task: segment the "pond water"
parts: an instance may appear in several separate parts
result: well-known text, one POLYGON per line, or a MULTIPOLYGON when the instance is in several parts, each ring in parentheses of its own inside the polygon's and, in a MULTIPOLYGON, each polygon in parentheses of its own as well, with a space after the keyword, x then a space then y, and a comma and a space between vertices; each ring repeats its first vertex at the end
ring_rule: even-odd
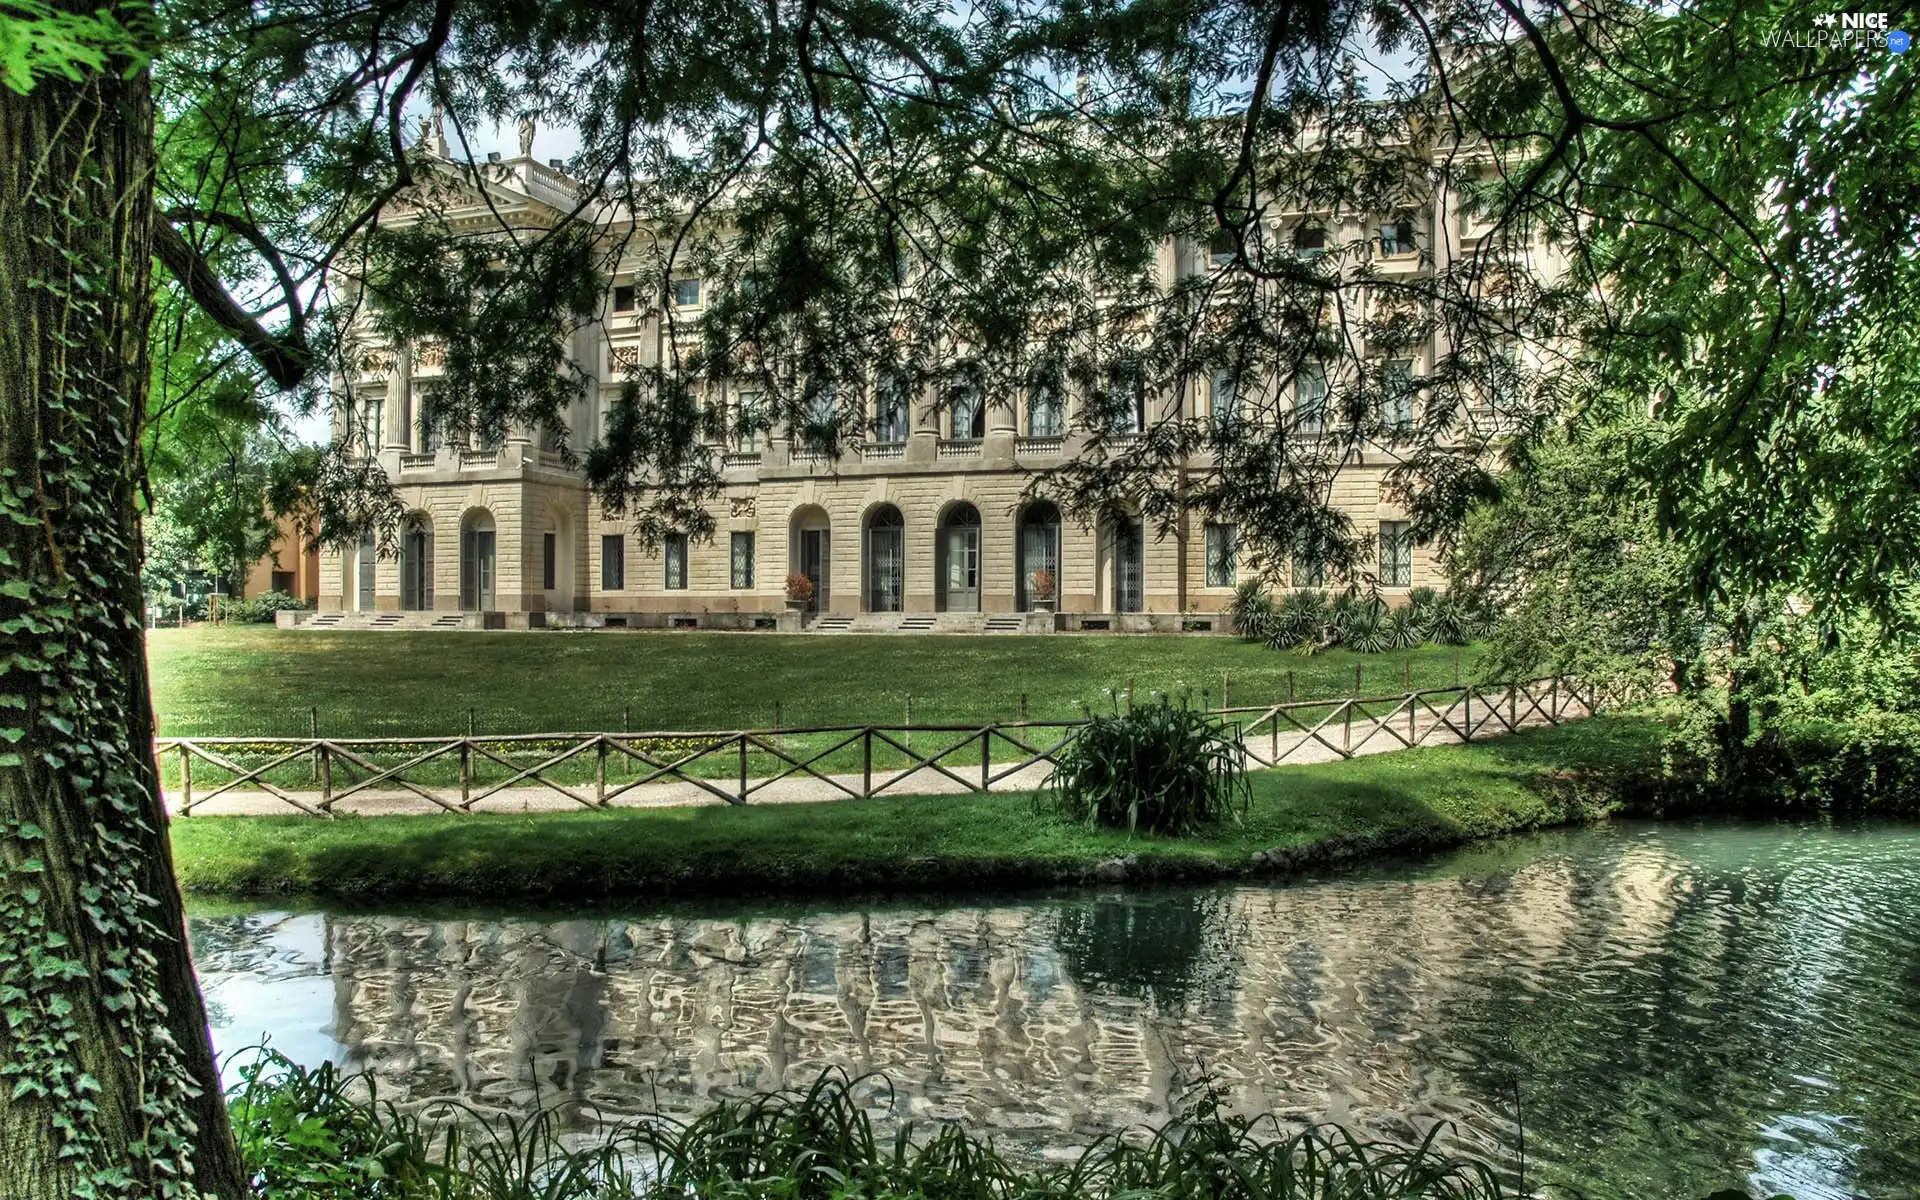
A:
POLYGON ((1405 1141, 1448 1122, 1447 1144, 1492 1157, 1547 1195, 1694 1197, 1729 1185, 1812 1198, 1905 1195, 1920 1177, 1920 826, 1617 825, 1509 840, 1435 859, 1291 886, 1097 892, 1010 900, 880 901, 835 909, 770 905, 552 913, 266 911, 194 915, 191 939, 223 1054, 268 1039, 289 1057, 373 1071, 384 1093, 411 1105, 453 1099, 484 1112, 552 1108, 580 1136, 644 1111, 692 1115, 721 1098, 809 1082, 823 1065, 886 1073, 892 1092, 871 1091, 880 1120, 962 1120, 1021 1150, 1060 1156, 1119 1126, 1162 1121, 1204 1077, 1238 1110, 1341 1124, 1405 1141))

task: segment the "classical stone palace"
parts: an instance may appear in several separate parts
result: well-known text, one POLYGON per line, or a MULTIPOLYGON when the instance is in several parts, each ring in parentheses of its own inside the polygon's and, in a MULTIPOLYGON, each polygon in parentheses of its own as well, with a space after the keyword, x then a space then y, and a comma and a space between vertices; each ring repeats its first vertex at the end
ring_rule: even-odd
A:
MULTIPOLYGON (((1075 630, 1215 629, 1236 585, 1235 528, 1183 517, 1168 532, 1136 520, 1086 528, 1047 501, 1022 500, 1031 475, 1072 460, 1087 440, 1076 427, 1073 396, 1047 403, 988 395, 966 405, 875 415, 873 434, 830 462, 780 428, 737 436, 719 447, 726 485, 711 539, 669 538, 659 550, 643 549, 622 519, 603 515, 578 472, 528 428, 509 429, 498 445, 445 442, 420 422, 422 392, 441 370, 441 348, 428 344, 369 354, 360 378, 337 380, 334 435, 381 464, 407 507, 396 554, 378 552, 373 542, 323 555, 319 623, 461 627, 576 625, 749 628, 1075 630), (786 579, 797 572, 814 581, 814 597, 804 614, 788 613, 786 579), (1056 612, 1034 613, 1033 578, 1044 567, 1057 579, 1056 612)), ((593 384, 567 415, 575 448, 593 441, 627 370, 662 361, 666 316, 616 273, 599 320, 575 334, 570 353, 593 384)), ((1437 200, 1422 212, 1327 222, 1311 248, 1364 245, 1372 270, 1387 275, 1434 271, 1477 236, 1468 217, 1437 200)), ((1406 515, 1382 494, 1389 456, 1371 452, 1341 470, 1332 494, 1360 534, 1378 531, 1377 575, 1389 600, 1418 585, 1445 585, 1434 556, 1408 538, 1406 515)), ((526 155, 471 168, 489 194, 449 203, 447 219, 548 225, 574 207, 574 184, 561 170, 526 155)), ((1210 408, 1216 388, 1203 381, 1176 397, 1142 399, 1136 428, 1182 405, 1210 408)), ((1209 269, 1207 245, 1168 245, 1160 257, 1167 277, 1209 269)), ((670 290, 676 320, 697 316, 707 298, 700 278, 680 278, 670 290)), ((1328 384, 1308 373, 1291 384, 1294 406, 1323 402, 1328 384)), ((736 414, 760 403, 752 391, 725 389, 711 399, 736 414)), ((1431 368, 1434 346, 1388 366, 1414 375, 1431 368)), ((1321 584, 1310 572, 1295 585, 1321 584)))

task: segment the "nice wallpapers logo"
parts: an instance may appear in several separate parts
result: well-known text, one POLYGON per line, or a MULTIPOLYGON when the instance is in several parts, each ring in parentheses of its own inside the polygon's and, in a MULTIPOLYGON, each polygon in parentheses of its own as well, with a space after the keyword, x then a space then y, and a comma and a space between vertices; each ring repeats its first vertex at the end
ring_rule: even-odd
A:
POLYGON ((1889 28, 1889 17, 1887 13, 1829 12, 1814 17, 1811 28, 1772 30, 1761 35, 1762 44, 1774 48, 1818 49, 1831 48, 1881 48, 1896 55, 1906 53, 1912 44, 1910 34, 1905 30, 1889 28))

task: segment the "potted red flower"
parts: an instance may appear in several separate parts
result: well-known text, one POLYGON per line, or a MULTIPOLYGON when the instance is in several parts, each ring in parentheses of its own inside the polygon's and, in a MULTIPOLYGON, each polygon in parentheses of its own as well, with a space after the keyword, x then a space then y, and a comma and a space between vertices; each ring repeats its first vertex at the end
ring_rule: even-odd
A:
POLYGON ((796 612, 805 611, 812 601, 815 593, 813 581, 805 574, 795 572, 788 575, 786 583, 787 608, 796 612))
POLYGON ((1031 573, 1029 584, 1029 593, 1035 611, 1050 612, 1055 609, 1057 581, 1054 570, 1042 568, 1031 573))

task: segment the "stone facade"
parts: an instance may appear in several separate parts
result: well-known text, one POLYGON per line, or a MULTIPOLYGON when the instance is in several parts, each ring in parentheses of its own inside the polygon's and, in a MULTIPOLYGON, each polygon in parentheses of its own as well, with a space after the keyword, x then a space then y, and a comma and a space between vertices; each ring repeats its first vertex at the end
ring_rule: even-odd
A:
MULTIPOLYGON (((1048 542, 1028 498, 1034 478, 1084 450, 1069 396, 1060 435, 1034 430, 1012 398, 988 396, 979 428, 955 431, 933 405, 917 405, 900 441, 856 446, 834 463, 800 452, 778 427, 753 442, 713 447, 725 465, 725 495, 714 505, 715 536, 680 548, 643 549, 621 519, 602 514, 577 471, 570 471, 527 430, 512 430, 497 448, 441 446, 416 424, 421 388, 439 369, 435 346, 383 349, 367 355, 360 378, 335 382, 353 406, 335 409, 334 436, 352 439, 385 467, 408 509, 397 557, 370 548, 324 552, 320 565, 322 611, 414 610, 499 615, 472 623, 765 626, 786 610, 786 576, 800 572, 815 578, 819 614, 970 612, 1009 613, 1033 608, 1028 585, 1048 542), (978 568, 950 564, 956 554, 978 568)), ((1087 528, 1066 517, 1053 540, 1061 624, 1068 628, 1181 628, 1185 615, 1218 613, 1232 597, 1231 576, 1209 582, 1205 520, 1197 513, 1170 530, 1087 528)), ((593 440, 628 368, 661 361, 669 322, 620 301, 618 276, 602 319, 574 337, 574 360, 599 382, 567 417, 578 446, 593 440)), ((489 220, 549 221, 567 185, 563 176, 527 158, 486 167, 489 220)), ((1381 497, 1389 456, 1370 453, 1338 476, 1332 497, 1362 535, 1405 516, 1381 497)), ((1405 583, 1385 588, 1388 598, 1445 581, 1432 553, 1415 546, 1405 583)), ((1169 247, 1163 256, 1170 272, 1207 270, 1204 247, 1169 247)), ((1149 420, 1182 403, 1206 409, 1203 381, 1144 415, 1149 420)), ((1424 269, 1416 255, 1374 264, 1385 272, 1424 269)), ((1329 235, 1366 239, 1365 225, 1357 220, 1329 235)), ((732 407, 740 401, 716 386, 708 402, 732 407)), ((1437 202, 1429 226, 1455 228, 1437 202)), ((1435 351, 1429 347, 1414 366, 1426 370, 1435 351)))

